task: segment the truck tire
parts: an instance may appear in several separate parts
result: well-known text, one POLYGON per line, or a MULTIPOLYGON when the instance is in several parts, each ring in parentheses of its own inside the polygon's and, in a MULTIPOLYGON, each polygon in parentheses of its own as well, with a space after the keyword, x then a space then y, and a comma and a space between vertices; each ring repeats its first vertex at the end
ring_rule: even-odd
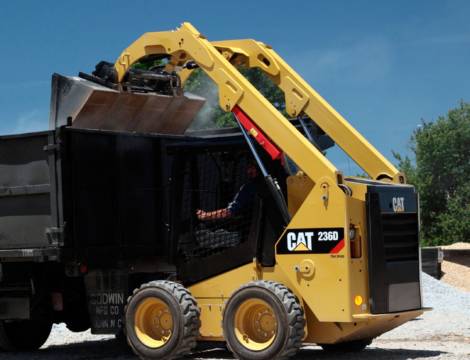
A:
POLYGON ((143 359, 175 359, 190 353, 192 349, 196 347, 200 324, 200 311, 195 300, 189 291, 180 284, 169 281, 152 281, 135 290, 129 298, 125 311, 125 329, 128 343, 137 356, 143 359))
POLYGON ((46 341, 50 334, 52 327, 52 323, 48 321, 28 320, 22 321, 11 321, 13 322, 0 321, 0 349, 13 352, 16 351, 31 351, 38 350, 46 341))
POLYGON ((268 359, 284 359, 296 354, 302 343, 305 321, 303 309, 293 293, 283 285, 270 281, 254 281, 243 286, 231 296, 224 310, 223 319, 223 329, 228 348, 239 359, 261 360, 268 359))
POLYGON ((323 349, 323 350, 331 352, 358 352, 363 350, 369 345, 372 343, 372 339, 359 339, 361 340, 356 340, 350 341, 334 344, 319 344, 323 349))

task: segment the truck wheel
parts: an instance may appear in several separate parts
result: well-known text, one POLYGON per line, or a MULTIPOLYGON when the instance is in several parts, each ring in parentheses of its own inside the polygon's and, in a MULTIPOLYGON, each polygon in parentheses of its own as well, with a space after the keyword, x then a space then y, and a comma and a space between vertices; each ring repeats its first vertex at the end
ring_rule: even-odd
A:
POLYGON ((196 345, 196 340, 199 335, 200 321, 200 313, 195 300, 189 291, 180 284, 169 281, 154 281, 142 285, 139 289, 134 290, 133 295, 129 297, 125 312, 125 326, 128 343, 136 354, 143 359, 172 359, 181 357, 189 353, 196 345))
POLYGON ((10 322, 4 321, 0 321, 0 349, 7 351, 33 351, 39 349, 46 341, 50 334, 52 327, 52 323, 48 321, 26 320, 22 321, 14 321, 10 322))
POLYGON ((89 329, 91 325, 90 324, 89 319, 87 314, 85 318, 85 315, 81 320, 77 319, 71 320, 66 322, 66 328, 72 332, 83 332, 89 329))
POLYGON ((372 339, 362 339, 358 340, 350 341, 334 344, 319 344, 323 349, 323 350, 331 352, 358 352, 363 350, 369 345, 372 343, 372 339))
POLYGON ((304 336, 304 326, 305 322, 303 310, 294 294, 284 286, 278 283, 270 281, 254 281, 243 286, 232 295, 225 308, 223 318, 223 330, 228 347, 237 358, 254 360, 275 359, 283 359, 294 355, 300 347, 304 336))

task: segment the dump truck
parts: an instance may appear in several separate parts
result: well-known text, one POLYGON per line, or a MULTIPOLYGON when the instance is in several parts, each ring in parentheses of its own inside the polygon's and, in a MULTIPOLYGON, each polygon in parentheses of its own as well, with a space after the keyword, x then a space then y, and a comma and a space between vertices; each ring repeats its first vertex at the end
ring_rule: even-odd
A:
POLYGON ((100 62, 93 73, 72 77, 53 74, 49 131, 0 137, 0 348, 5 351, 37 350, 44 344, 54 323, 64 323, 72 332, 90 329, 93 334, 113 334, 125 339, 137 355, 144 359, 174 359, 188 354, 200 343, 225 345, 239 359, 283 359, 294 355, 303 344, 318 344, 328 351, 360 351, 376 337, 424 313, 420 284, 419 211, 417 194, 406 178, 280 57, 269 45, 253 40, 209 41, 189 23, 183 23, 177 30, 146 33, 124 50, 115 63, 100 62), (184 84, 195 70, 204 72, 218 88, 220 109, 233 115, 236 128, 191 131, 190 125, 205 99, 184 91, 184 84), (283 91, 286 108, 275 107, 241 72, 239 67, 259 69, 283 91), (327 157, 327 148, 338 146, 367 173, 368 177, 344 176, 327 157), (135 65, 149 60, 158 64, 145 70, 135 65))

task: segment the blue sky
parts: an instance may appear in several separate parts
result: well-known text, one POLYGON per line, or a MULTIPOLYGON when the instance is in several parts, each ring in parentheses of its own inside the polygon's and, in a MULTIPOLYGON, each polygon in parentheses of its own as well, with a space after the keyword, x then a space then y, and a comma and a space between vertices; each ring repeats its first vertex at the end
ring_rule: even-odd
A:
MULTIPOLYGON (((2 71, 0 79, 0 134, 46 129, 48 124, 50 75, 54 72, 75 76, 79 71, 90 72, 98 61, 103 59, 114 61, 121 51, 144 32, 168 30, 177 27, 182 21, 189 21, 211 40, 242 38, 255 38, 271 45, 323 96, 385 155, 390 158, 392 149, 404 152, 410 135, 422 119, 432 120, 463 100, 470 101, 470 1, 461 0, 443 1, 360 1, 178 1, 26 1, 0 1, 0 64, 2 71)), ((351 166, 338 157, 339 167, 351 166)))

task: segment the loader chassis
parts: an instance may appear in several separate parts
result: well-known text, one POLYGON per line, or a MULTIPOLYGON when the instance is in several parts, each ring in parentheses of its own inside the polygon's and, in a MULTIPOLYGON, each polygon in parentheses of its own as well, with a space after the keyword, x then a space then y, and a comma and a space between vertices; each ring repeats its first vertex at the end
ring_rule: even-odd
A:
MULTIPOLYGON (((171 64, 175 68, 192 59, 209 75, 219 88, 219 99, 222 109, 246 115, 258 128, 247 128, 256 132, 260 130, 298 165, 311 184, 309 191, 304 192, 290 222, 278 242, 274 272, 282 270, 291 287, 321 322, 338 322, 353 323, 356 319, 369 320, 375 317, 373 313, 417 310, 416 316, 421 308, 419 281, 419 267, 416 196, 412 187, 403 186, 404 176, 355 130, 323 99, 307 84, 267 45, 251 40, 245 40, 210 43, 187 22, 174 32, 145 34, 124 51, 115 64, 119 80, 135 61, 151 54, 162 53, 171 55, 171 64), (292 116, 306 114, 319 126, 375 180, 387 180, 381 185, 388 188, 381 192, 361 181, 346 181, 325 157, 237 71, 234 64, 260 68, 284 91, 287 113, 292 116), (309 256, 294 253, 286 254, 279 250, 292 229, 310 229, 314 232, 329 229, 343 229, 344 241, 345 245, 338 254, 325 255, 312 252, 309 256), (386 215, 382 215, 383 208, 377 207, 377 202, 391 200, 385 195, 395 192, 393 197, 404 205, 403 191, 406 195, 406 206, 392 211, 412 213, 410 219, 405 220, 410 227, 407 232, 394 238, 393 219, 391 232, 387 233, 386 215), (411 252, 411 257, 386 258, 394 252, 390 247, 411 252), (349 238, 351 228, 361 240, 369 236, 369 248, 361 241, 349 238), (400 271, 403 276, 389 276, 396 268, 407 268, 410 272, 400 271), (377 265, 377 255, 381 255, 379 275, 371 275, 377 269, 368 267, 377 265), (351 246, 354 240, 359 245, 354 255, 351 246), (367 304, 362 301, 354 302, 357 297, 370 300, 367 304), (364 258, 369 255, 375 258, 366 264, 364 258), (396 243, 397 237, 400 241, 403 234, 406 244, 396 243), (406 294, 400 301, 393 300, 400 297, 403 290, 406 294), (345 187, 352 190, 349 195, 343 191, 345 187), (374 240, 381 245, 370 245, 374 240)), ((216 291, 210 297, 209 292, 214 286, 207 286, 204 298, 229 296, 216 291)), ((263 276, 265 271, 262 266, 252 277, 263 276)), ((329 339, 325 342, 335 342, 341 339, 329 339)), ((397 220, 395 227, 400 228, 402 224, 397 220)), ((185 69, 183 79, 191 70, 185 69)))
MULTIPOLYGON (((419 225, 417 194, 412 186, 406 185, 404 176, 318 94, 268 45, 252 40, 210 42, 188 23, 171 32, 147 33, 128 47, 114 64, 100 63, 93 75, 82 74, 79 79, 54 74, 50 117, 51 131, 0 138, 0 312, 0 327, 10 323, 35 324, 37 344, 53 322, 64 322, 76 332, 91 327, 92 333, 117 334, 125 327, 131 347, 141 358, 171 358, 188 354, 197 341, 226 341, 236 357, 257 359, 284 358, 295 354, 302 342, 322 344, 326 350, 340 344, 343 348, 362 349, 375 337, 423 313, 420 288, 419 225), (240 128, 227 130, 187 131, 190 122, 205 100, 179 90, 195 68, 203 70, 218 86, 220 107, 232 113, 240 128), (242 76, 236 67, 260 68, 284 93, 288 119, 242 76), (323 153, 332 144, 339 145, 371 178, 344 177, 323 153), (212 222, 197 217, 200 210, 213 211, 227 207, 248 183, 251 188, 249 206, 230 216, 219 216, 212 222), (134 63, 147 59, 166 58, 167 64, 151 73, 134 69, 134 63), (247 169, 255 163, 260 173, 256 178, 249 178, 247 169)), ((22 348, 3 333, 0 328, 0 349, 22 348)))

